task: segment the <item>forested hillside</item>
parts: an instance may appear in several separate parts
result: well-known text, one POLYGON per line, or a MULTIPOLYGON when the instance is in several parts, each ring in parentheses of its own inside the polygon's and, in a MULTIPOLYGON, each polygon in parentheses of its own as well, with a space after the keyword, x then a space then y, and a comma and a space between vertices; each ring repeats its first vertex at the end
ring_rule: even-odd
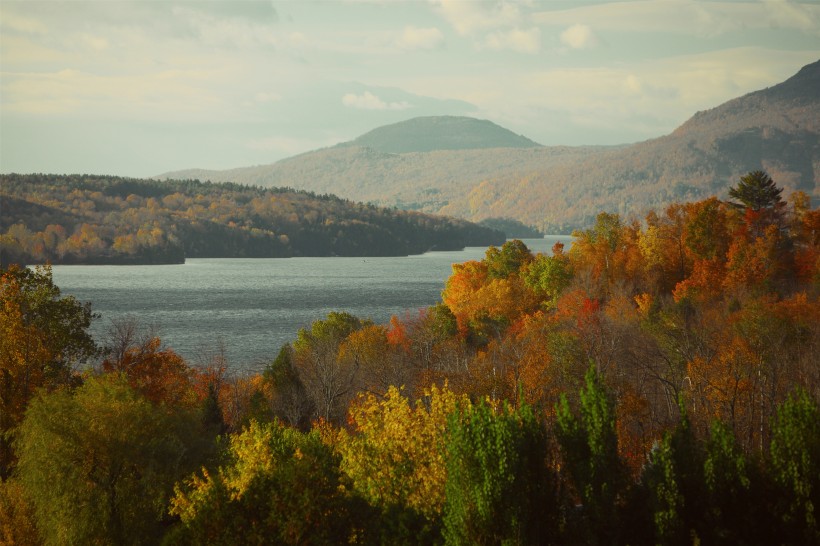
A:
POLYGON ((820 95, 816 91, 820 83, 820 65, 819 61, 801 69, 795 76, 778 85, 740 97, 710 110, 698 113, 669 135, 618 149, 603 149, 576 162, 548 163, 524 176, 514 174, 495 176, 476 184, 464 198, 449 203, 436 211, 476 220, 517 210, 516 219, 545 228, 588 227, 599 210, 616 211, 624 217, 641 216, 651 208, 661 208, 674 201, 696 199, 714 195, 725 197, 725 190, 742 174, 755 169, 767 170, 788 191, 802 190, 815 199, 820 198, 820 95))
MULTIPOLYGON (((488 218, 509 217, 548 233, 568 233, 573 229, 590 227, 601 209, 620 213, 624 217, 642 217, 648 210, 663 208, 671 202, 700 199, 714 194, 724 198, 726 189, 740 176, 752 170, 765 169, 789 191, 801 190, 818 200, 820 192, 820 61, 807 65, 785 82, 738 98, 694 116, 669 135, 630 145, 607 147, 557 147, 521 148, 499 143, 497 148, 459 149, 443 144, 437 148, 383 148, 370 138, 285 159, 274 164, 220 171, 189 170, 167 175, 252 184, 295 187, 388 206, 446 214, 477 221, 488 218)), ((416 124, 408 122, 374 130, 389 142, 417 141, 416 124), (403 141, 395 132, 405 130, 403 141)), ((428 143, 438 142, 434 124, 427 123, 428 143)), ((469 144, 469 135, 459 139, 469 144)))
POLYGON ((344 313, 332 313, 300 331, 258 376, 231 377, 221 356, 194 367, 132 323, 118 324, 99 351, 88 336, 91 308, 59 293, 48 268, 4 270, 0 279, 0 541, 17 544, 259 544, 789 544, 820 544, 820 215, 804 192, 787 194, 764 172, 755 170, 728 189, 729 198, 674 203, 632 223, 613 212, 600 212, 591 228, 578 232, 570 250, 556 244, 551 255, 533 255, 520 240, 489 248, 483 260, 454 265, 437 306, 381 325, 344 313))
POLYGON ((204 183, 197 181, 156 181, 94 176, 4 175, 0 177, 0 260, 5 263, 178 263, 189 257, 378 256, 415 254, 429 251, 498 244, 504 241, 503 233, 461 220, 358 204, 329 195, 320 196, 302 191, 204 183))

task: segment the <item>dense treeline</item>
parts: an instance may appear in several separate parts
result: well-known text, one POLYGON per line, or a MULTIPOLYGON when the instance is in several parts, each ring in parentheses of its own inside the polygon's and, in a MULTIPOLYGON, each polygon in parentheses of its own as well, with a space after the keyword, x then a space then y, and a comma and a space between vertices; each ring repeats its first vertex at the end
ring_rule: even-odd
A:
POLYGON ((99 355, 86 334, 91 309, 59 294, 47 270, 8 270, 3 274, 2 394, 0 538, 18 543, 306 544, 811 544, 820 542, 820 213, 798 192, 785 201, 769 175, 757 171, 742 178, 726 203, 713 199, 674 205, 634 223, 603 212, 593 228, 579 233, 568 252, 557 244, 551 255, 534 255, 518 240, 488 250, 484 260, 455 265, 437 306, 383 325, 335 312, 300 332, 258 376, 231 377, 221 356, 194 368, 130 322, 116 325, 99 355), (97 363, 81 376, 70 371, 79 362, 97 363))
POLYGON ((264 189, 233 184, 216 184, 194 181, 161 181, 92 176, 14 175, 0 175, 0 257, 3 263, 182 263, 186 257, 373 256, 417 254, 433 249, 454 249, 503 243, 504 233, 464 221, 353 203, 332 196, 285 189, 264 189))

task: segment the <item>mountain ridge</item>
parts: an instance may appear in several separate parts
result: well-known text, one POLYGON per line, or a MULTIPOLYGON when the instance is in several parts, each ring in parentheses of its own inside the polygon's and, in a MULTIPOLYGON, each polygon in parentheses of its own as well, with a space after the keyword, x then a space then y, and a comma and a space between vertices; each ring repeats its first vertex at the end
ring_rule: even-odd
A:
POLYGON ((634 218, 675 201, 698 199, 713 195, 723 196, 739 177, 752 170, 765 169, 785 191, 802 190, 815 199, 820 198, 820 96, 820 61, 802 67, 796 74, 779 84, 743 95, 696 114, 668 134, 633 144, 616 146, 492 148, 419 151, 391 153, 349 143, 302 154, 271 164, 219 172, 195 170, 177 172, 163 176, 202 178, 268 186, 288 186, 388 206, 461 217, 472 221, 508 217, 546 232, 563 232, 590 225, 598 211, 606 210, 634 218))

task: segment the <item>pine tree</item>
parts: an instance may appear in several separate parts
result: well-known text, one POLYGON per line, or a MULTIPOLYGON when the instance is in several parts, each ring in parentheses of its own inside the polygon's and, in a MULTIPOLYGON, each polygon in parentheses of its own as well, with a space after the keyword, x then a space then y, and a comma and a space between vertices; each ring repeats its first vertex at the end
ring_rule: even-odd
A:
POLYGON ((779 210, 784 204, 780 196, 782 192, 782 188, 777 187, 773 180, 766 172, 757 170, 749 173, 741 178, 737 186, 729 189, 729 196, 740 202, 732 204, 739 208, 748 208, 756 212, 766 209, 775 210, 779 210))

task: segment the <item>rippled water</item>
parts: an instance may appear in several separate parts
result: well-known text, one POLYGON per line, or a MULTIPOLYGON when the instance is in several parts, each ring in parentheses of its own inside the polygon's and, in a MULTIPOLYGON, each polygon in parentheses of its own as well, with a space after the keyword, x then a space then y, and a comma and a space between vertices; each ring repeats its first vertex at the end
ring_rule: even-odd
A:
MULTIPOLYGON (((384 324, 393 315, 403 316, 436 303, 453 264, 484 257, 485 248, 471 247, 459 252, 434 252, 417 256, 385 258, 191 259, 185 265, 124 266, 53 266, 54 281, 64 293, 92 303, 92 309, 100 315, 91 328, 98 341, 103 341, 112 320, 133 317, 144 325, 154 325, 165 344, 193 362, 223 344, 232 368, 236 370, 257 370, 274 357, 282 345, 294 339, 298 330, 325 316, 331 311, 343 311, 384 324)), ((569 236, 524 240, 533 252, 547 252, 557 239, 569 244, 569 236)))

